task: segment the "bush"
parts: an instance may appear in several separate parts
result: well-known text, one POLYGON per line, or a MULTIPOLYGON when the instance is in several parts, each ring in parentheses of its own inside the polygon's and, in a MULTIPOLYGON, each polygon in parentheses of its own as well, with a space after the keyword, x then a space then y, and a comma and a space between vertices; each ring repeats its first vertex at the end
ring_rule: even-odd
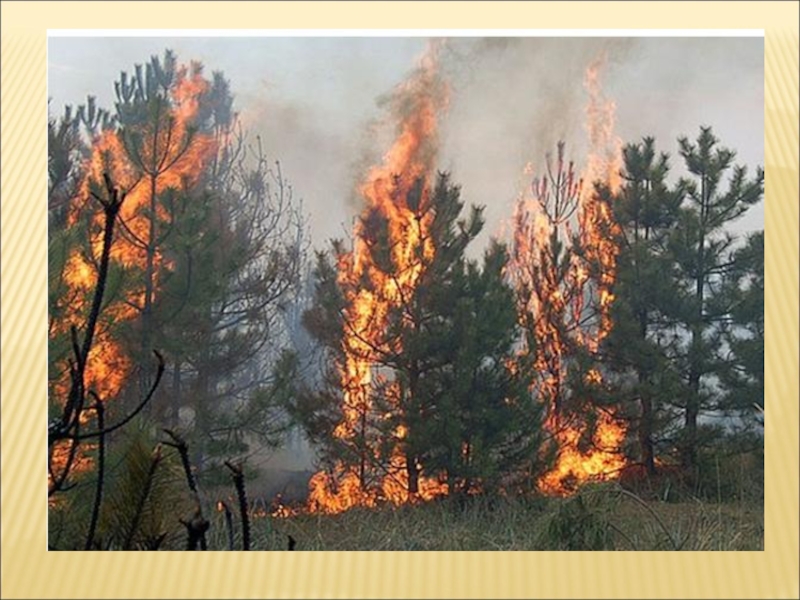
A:
POLYGON ((542 538, 539 544, 543 550, 614 550, 614 545, 610 525, 607 517, 608 507, 607 498, 600 494, 579 494, 569 498, 555 502, 555 508, 546 518, 546 524, 542 529, 542 538))

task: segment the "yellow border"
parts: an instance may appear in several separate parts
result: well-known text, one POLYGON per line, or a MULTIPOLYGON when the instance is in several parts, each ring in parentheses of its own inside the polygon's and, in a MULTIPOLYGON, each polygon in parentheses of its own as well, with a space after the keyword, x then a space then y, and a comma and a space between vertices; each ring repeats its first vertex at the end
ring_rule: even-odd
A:
POLYGON ((1 222, 2 365, 0 534, 2 538, 0 593, 4 598, 133 597, 141 598, 328 597, 595 597, 795 597, 800 595, 798 576, 798 421, 798 197, 798 2, 607 2, 562 3, 498 2, 207 3, 192 2, 2 2, 2 185, 1 222), (199 553, 81 554, 45 552, 46 510, 41 485, 44 467, 39 449, 45 447, 46 383, 46 29, 107 27, 278 28, 762 28, 766 31, 765 51, 767 290, 767 403, 765 552, 756 553, 571 553, 199 553))

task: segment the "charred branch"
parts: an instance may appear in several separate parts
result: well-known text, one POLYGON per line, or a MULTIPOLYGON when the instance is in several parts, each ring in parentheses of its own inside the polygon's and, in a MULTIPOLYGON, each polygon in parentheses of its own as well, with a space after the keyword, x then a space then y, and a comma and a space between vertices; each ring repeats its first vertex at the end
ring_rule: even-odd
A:
POLYGON ((239 505, 240 517, 242 521, 243 550, 247 551, 250 550, 250 528, 248 506, 245 487, 243 470, 241 464, 234 465, 229 461, 225 461, 225 466, 231 471, 232 477, 236 491, 239 505))
POLYGON ((162 429, 172 440, 162 443, 176 449, 180 456, 182 465, 188 486, 196 499, 197 506, 195 516, 188 522, 183 522, 187 528, 189 536, 188 549, 193 550, 197 548, 193 547, 199 542, 201 550, 207 550, 207 542, 205 533, 209 526, 208 522, 203 516, 201 502, 200 504, 196 480, 190 464, 188 446, 184 439, 176 433, 168 429, 162 429))

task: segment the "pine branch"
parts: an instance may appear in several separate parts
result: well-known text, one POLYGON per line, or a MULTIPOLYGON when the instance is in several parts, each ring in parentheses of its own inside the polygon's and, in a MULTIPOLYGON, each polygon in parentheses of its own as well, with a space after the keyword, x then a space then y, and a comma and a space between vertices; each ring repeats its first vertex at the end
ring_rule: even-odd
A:
POLYGON ((156 356, 158 361, 158 365, 155 379, 150 389, 138 406, 119 422, 112 426, 100 431, 95 431, 78 435, 65 435, 64 438, 79 441, 108 434, 122 427, 132 420, 145 406, 152 398, 162 378, 165 368, 164 357, 156 350, 152 350, 156 356))
MULTIPOLYGON (((100 433, 98 443, 97 476, 96 492, 92 512, 90 524, 85 546, 85 550, 90 550, 93 545, 102 501, 105 472, 105 433, 100 433)), ((100 432, 104 432, 104 406, 101 400, 94 392, 90 392, 94 397, 96 401, 94 406, 96 412, 98 428, 100 432)))
POLYGON ((141 496, 138 501, 137 506, 122 548, 124 550, 130 550, 131 548, 133 539, 139 527, 139 524, 143 515, 146 502, 152 488, 157 468, 160 463, 162 458, 161 446, 159 443, 156 447, 151 458, 150 467, 147 474, 141 496))

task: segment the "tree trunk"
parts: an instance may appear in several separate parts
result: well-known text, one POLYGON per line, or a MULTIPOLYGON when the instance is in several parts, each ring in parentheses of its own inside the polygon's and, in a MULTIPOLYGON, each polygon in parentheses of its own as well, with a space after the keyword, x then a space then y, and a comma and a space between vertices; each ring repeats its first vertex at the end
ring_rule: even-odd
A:
MULTIPOLYGON (((641 457, 642 462, 648 475, 655 475, 656 472, 653 442, 652 437, 654 429, 654 424, 653 405, 652 398, 645 394, 641 394, 640 400, 641 406, 641 416, 639 426, 639 441, 641 457)), ((642 341, 646 341, 647 336, 648 324, 647 314, 646 310, 639 310, 639 334, 642 341)), ((648 374, 638 370, 637 374, 640 390, 648 378, 648 374)))
POLYGON ((170 428, 175 429, 179 427, 180 423, 180 410, 182 401, 181 392, 182 378, 181 363, 176 360, 173 369, 173 378, 170 402, 171 406, 168 407, 168 412, 167 416, 170 428))
POLYGON ((194 430, 195 434, 193 447, 194 455, 193 462, 198 471, 202 471, 204 465, 205 451, 203 440, 208 429, 207 399, 209 394, 208 358, 206 354, 199 362, 197 378, 195 383, 194 402, 195 419, 194 420, 194 430))
POLYGON ((682 452, 682 466, 689 468, 694 467, 696 463, 697 453, 697 420, 699 413, 699 391, 700 373, 693 368, 690 373, 689 388, 689 395, 687 399, 684 428, 684 436, 682 452))
POLYGON ((406 456, 406 467, 408 478, 408 491, 410 497, 416 497, 419 492, 419 478, 420 472, 416 456, 408 454, 406 456))
POLYGON ((648 475, 655 475, 656 469, 654 459, 654 450, 652 438, 653 426, 652 401, 649 397, 642 396, 640 400, 641 404, 641 417, 639 427, 639 441, 641 457, 642 462, 648 475))
MULTIPOLYGON (((421 411, 421 407, 417 404, 420 370, 418 362, 413 360, 409 369, 409 395, 406 410, 406 441, 411 433, 412 423, 412 419, 417 422, 422 418, 421 411)), ((415 454, 406 450, 406 468, 408 476, 408 491, 410 497, 417 497, 419 490, 419 476, 420 472, 418 458, 415 454)))
POLYGON ((360 435, 361 439, 360 443, 359 478, 360 489, 365 492, 367 488, 366 474, 367 460, 367 442, 366 438, 367 416, 367 411, 366 402, 362 402, 360 413, 360 435))
POLYGON ((684 430, 684 445, 682 453, 682 465, 687 468, 695 467, 697 456, 697 423, 700 407, 700 383, 702 375, 701 363, 703 359, 702 353, 705 279, 705 252, 706 216, 708 204, 706 180, 704 172, 701 178, 700 232, 698 247, 698 255, 697 268, 695 275, 696 312, 691 329, 689 385, 689 394, 687 399, 684 430))
MULTIPOLYGON (((157 235, 156 218, 157 201, 156 196, 156 175, 150 175, 150 217, 146 253, 146 262, 144 276, 144 300, 140 318, 141 328, 141 368, 139 382, 139 395, 145 395, 151 384, 152 370, 150 363, 150 356, 152 340, 152 310, 155 272, 156 236, 157 235)), ((149 403, 145 410, 145 414, 152 415, 152 408, 157 401, 156 397, 153 402, 149 403)))
MULTIPOLYGON (((446 478, 448 491, 448 495, 452 497, 455 493, 456 487, 456 479, 449 468, 446 472, 446 478)), ((448 460, 449 464, 453 464, 452 459, 448 460)))

